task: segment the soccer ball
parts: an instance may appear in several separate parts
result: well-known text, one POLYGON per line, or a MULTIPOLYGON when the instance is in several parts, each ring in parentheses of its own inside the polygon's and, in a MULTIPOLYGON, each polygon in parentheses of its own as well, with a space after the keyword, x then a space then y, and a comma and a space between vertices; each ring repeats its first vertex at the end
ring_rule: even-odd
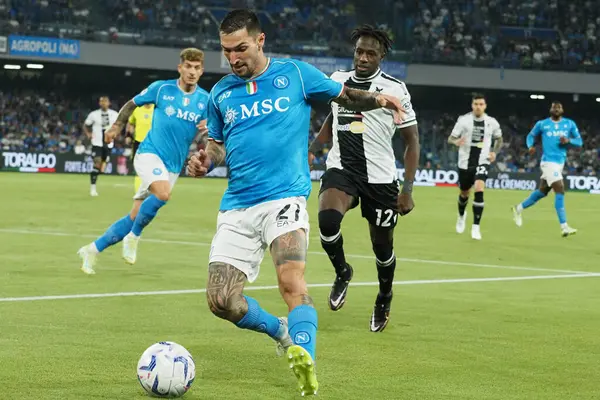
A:
POLYGON ((159 342, 149 347, 142 355, 137 366, 137 371, 138 379, 141 385, 148 394, 154 397, 169 398, 177 398, 182 396, 190 389, 195 377, 195 364, 193 359, 189 352, 182 346, 173 342, 159 342))

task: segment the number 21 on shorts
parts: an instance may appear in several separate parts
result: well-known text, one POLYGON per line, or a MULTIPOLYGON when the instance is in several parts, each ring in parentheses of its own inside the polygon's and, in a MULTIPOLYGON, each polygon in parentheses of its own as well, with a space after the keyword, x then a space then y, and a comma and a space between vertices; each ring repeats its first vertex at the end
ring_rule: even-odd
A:
POLYGON ((394 213, 394 211, 390 209, 383 210, 379 209, 375 209, 377 215, 376 224, 374 225, 381 227, 391 227, 392 225, 392 218, 394 223, 396 223, 398 215, 394 213))

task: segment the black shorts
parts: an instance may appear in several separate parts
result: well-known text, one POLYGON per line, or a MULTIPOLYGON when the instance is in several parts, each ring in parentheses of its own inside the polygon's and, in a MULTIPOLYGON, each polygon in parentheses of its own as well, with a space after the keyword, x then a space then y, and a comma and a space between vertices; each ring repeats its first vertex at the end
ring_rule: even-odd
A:
POLYGON ((100 158, 102 162, 109 162, 110 158, 111 149, 106 146, 92 146, 92 150, 91 154, 93 159, 100 158))
POLYGON ((321 178, 320 194, 329 189, 334 188, 343 191, 354 198, 351 208, 361 205, 362 216, 372 225, 384 228, 392 228, 396 226, 398 215, 398 208, 397 204, 399 192, 399 181, 386 184, 373 184, 355 178, 349 173, 344 170, 332 168, 326 171, 321 178))
POLYGON ((134 140, 132 148, 132 159, 136 157, 135 156, 139 147, 141 142, 139 142, 134 140))
POLYGON ((458 169, 459 179, 459 186, 462 191, 466 191, 471 189, 474 185, 475 181, 480 180, 486 181, 488 176, 489 169, 489 165, 483 164, 476 167, 470 167, 467 169, 458 169))

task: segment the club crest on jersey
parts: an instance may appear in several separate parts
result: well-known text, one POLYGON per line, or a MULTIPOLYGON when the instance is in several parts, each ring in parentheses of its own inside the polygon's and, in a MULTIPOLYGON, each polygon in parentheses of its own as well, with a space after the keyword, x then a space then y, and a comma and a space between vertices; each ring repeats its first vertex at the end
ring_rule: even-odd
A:
POLYGON ((278 76, 274 78, 273 83, 274 87, 278 88, 279 89, 284 89, 288 87, 289 85, 289 79, 285 76, 278 76))
POLYGON ((247 82, 246 87, 247 92, 249 95, 253 95, 257 93, 258 89, 257 84, 254 80, 253 82, 247 82))
POLYGON ((186 107, 190 104, 190 99, 188 97, 184 97, 183 100, 183 106, 186 107))
POLYGON ((203 110, 204 110, 205 107, 204 103, 201 102, 197 104, 198 109, 203 110))

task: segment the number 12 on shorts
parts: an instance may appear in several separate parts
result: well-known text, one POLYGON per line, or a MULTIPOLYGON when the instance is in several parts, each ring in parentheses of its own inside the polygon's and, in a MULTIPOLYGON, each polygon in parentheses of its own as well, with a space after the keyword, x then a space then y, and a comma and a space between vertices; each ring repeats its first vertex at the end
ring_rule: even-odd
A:
POLYGON ((392 217, 394 224, 397 220, 397 214, 395 214, 393 210, 389 209, 384 210, 378 209, 376 209, 377 218, 376 221, 376 226, 384 227, 388 227, 392 226, 392 217))

